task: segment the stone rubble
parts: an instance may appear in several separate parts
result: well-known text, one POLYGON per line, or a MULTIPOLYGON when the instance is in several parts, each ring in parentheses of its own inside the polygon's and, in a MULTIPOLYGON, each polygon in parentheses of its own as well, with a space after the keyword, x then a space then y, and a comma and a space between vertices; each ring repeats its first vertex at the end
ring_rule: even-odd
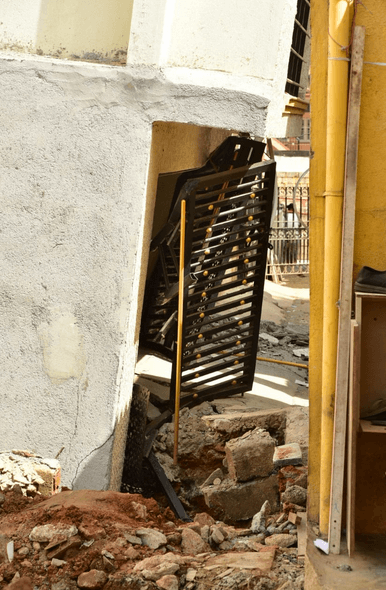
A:
POLYGON ((52 459, 47 459, 27 451, 22 451, 14 450, 10 452, 0 452, 0 489, 2 492, 18 489, 24 495, 33 496, 39 493, 46 495, 56 492, 60 487, 60 466, 59 461, 52 459))
MULTIPOLYGON (((296 559, 297 527, 288 520, 284 513, 272 513, 267 501, 246 528, 214 520, 210 513, 198 512, 193 523, 157 519, 154 500, 145 520, 137 519, 140 526, 126 525, 118 518, 114 521, 96 516, 103 526, 106 534, 102 535, 93 523, 86 527, 87 513, 81 514, 84 502, 77 504, 77 491, 66 512, 58 507, 53 511, 45 501, 37 506, 41 514, 61 514, 65 522, 55 522, 28 527, 27 523, 33 506, 25 510, 26 518, 19 518, 22 510, 17 513, 21 524, 11 536, 15 546, 14 560, 0 563, 0 590, 74 590, 79 587, 93 590, 115 590, 126 588, 136 590, 237 590, 241 589, 262 590, 266 588, 275 590, 289 581, 288 590, 302 590, 304 565, 296 559), (89 539, 91 529, 96 532, 96 538, 89 539)), ((109 492, 95 492, 100 506, 105 505, 109 492)), ((127 502, 130 498, 129 494, 114 493, 114 498, 119 504, 121 496, 127 502)), ((0 510, 0 531, 7 520, 0 510)), ((141 504, 141 496, 135 495, 131 504, 141 504)), ((9 502, 14 502, 14 492, 6 492, 6 498, 11 494, 9 502)), ((61 501, 61 492, 56 497, 61 501)))

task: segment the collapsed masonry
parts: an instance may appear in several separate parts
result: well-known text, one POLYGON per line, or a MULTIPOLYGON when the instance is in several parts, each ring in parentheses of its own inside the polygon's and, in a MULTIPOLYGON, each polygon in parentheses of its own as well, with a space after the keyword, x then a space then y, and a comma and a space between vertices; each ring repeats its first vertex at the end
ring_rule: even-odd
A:
POLYGON ((153 449, 168 478, 177 488, 179 497, 188 510, 203 507, 216 517, 229 522, 248 520, 256 514, 267 500, 274 512, 279 510, 281 502, 285 510, 294 509, 302 512, 306 504, 308 437, 308 409, 301 407, 273 410, 241 411, 243 397, 204 403, 192 409, 184 408, 180 416, 179 461, 177 466, 173 465, 174 424, 168 422, 161 427, 154 443, 153 449))

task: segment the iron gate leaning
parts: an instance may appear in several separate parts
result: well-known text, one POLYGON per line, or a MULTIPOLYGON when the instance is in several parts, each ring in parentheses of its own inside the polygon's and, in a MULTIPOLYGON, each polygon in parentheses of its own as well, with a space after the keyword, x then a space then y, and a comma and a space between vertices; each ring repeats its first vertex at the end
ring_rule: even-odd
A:
MULTIPOLYGON (((185 183, 180 192, 165 233, 161 232, 162 239, 157 242, 160 257, 158 285, 152 297, 151 310, 144 323, 143 342, 173 358, 177 316, 177 277, 180 227, 179 212, 181 199, 186 201, 187 215, 185 263, 181 390, 181 405, 213 398, 248 391, 253 384, 266 263, 266 257, 275 178, 275 161, 268 161, 193 179, 185 183)), ((174 359, 170 397, 171 407, 174 407, 176 364, 174 359)))

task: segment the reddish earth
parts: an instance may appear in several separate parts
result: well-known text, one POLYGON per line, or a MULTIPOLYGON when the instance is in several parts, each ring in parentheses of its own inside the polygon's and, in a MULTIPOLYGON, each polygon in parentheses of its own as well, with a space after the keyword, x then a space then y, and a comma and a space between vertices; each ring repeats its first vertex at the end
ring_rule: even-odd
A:
POLYGON ((135 530, 145 526, 161 530, 166 534, 172 533, 177 521, 169 507, 164 509, 153 499, 146 499, 139 495, 124 494, 116 492, 104 492, 89 490, 66 491, 46 499, 37 496, 33 499, 11 492, 5 494, 6 499, 0 510, 0 534, 5 535, 14 541, 15 555, 13 562, 0 564, 0 588, 4 589, 18 571, 21 576, 29 576, 36 587, 43 588, 50 588, 52 583, 65 577, 76 580, 80 573, 101 566, 101 552, 104 548, 115 557, 114 568, 130 573, 136 561, 154 553, 154 551, 145 546, 137 545, 131 559, 121 550, 125 533, 135 535, 135 530), (93 537, 94 541, 90 547, 85 546, 75 549, 70 549, 63 558, 68 563, 59 568, 52 565, 44 549, 46 544, 34 545, 28 538, 35 525, 54 524, 74 524, 78 529, 82 542, 93 537), (117 539, 121 539, 116 546, 117 539))

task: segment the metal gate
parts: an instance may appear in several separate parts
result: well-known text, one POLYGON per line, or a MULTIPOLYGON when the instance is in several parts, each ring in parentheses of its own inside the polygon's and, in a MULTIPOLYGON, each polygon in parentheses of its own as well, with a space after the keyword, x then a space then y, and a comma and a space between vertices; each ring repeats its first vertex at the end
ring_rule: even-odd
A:
POLYGON ((221 396, 231 395, 249 390, 253 383, 266 265, 267 247, 275 178, 275 161, 270 161, 194 178, 185 182, 174 205, 166 227, 153 242, 159 252, 159 261, 152 280, 152 292, 143 321, 142 341, 146 345, 159 351, 173 360, 170 403, 173 408, 177 379, 181 384, 181 406, 221 396), (178 313, 178 275, 180 251, 180 201, 186 201, 186 230, 184 268, 184 286, 182 328, 182 366, 179 376, 176 366, 176 340, 178 313))
POLYGON ((267 275, 278 281, 285 275, 309 274, 309 194, 308 171, 295 180, 287 175, 278 175, 278 195, 276 211, 273 217, 269 240, 272 247, 268 252, 267 275))

